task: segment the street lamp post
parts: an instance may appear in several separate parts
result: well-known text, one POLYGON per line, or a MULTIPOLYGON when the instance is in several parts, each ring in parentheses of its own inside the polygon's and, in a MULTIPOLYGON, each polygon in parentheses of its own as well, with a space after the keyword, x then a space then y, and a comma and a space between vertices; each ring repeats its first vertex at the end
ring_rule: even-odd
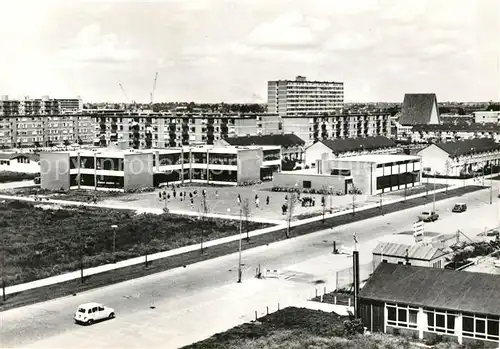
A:
POLYGON ((111 227, 113 230, 113 247, 112 245, 113 251, 113 263, 116 263, 116 257, 115 253, 116 251, 116 229, 119 227, 116 225, 111 225, 111 227))
POLYGON ((78 170, 77 176, 78 184, 77 182, 78 188, 79 191, 81 187, 81 170, 80 168, 81 164, 81 160, 80 153, 78 150, 77 155, 77 172, 78 170))
POLYGON ((433 194, 433 213, 435 210, 435 206, 436 190, 436 172, 434 172, 434 177, 433 194))
MULTIPOLYGON (((238 278, 237 283, 241 283, 242 281, 242 210, 240 205, 239 216, 239 250, 238 269, 238 278)), ((230 212, 230 208, 228 208, 227 211, 230 212)))
POLYGON ((490 206, 492 203, 492 195, 493 179, 493 170, 494 168, 492 164, 490 162, 490 206))
POLYGON ((97 153, 94 153, 94 190, 97 191, 97 153))
POLYGON ((354 183, 352 183, 352 213, 354 217, 355 213, 355 200, 356 190, 357 190, 354 185, 354 183))
POLYGON ((333 207, 332 203, 333 195, 333 187, 331 186, 329 186, 330 193, 329 197, 330 195, 330 214, 334 213, 333 212, 333 207))

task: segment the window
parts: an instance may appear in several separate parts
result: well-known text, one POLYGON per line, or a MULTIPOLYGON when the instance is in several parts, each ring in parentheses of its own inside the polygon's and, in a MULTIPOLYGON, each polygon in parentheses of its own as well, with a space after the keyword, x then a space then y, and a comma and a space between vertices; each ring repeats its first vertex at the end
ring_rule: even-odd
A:
POLYGON ((401 305, 393 304, 387 304, 386 306, 388 314, 387 319, 387 324, 393 326, 409 328, 417 328, 417 319, 418 309, 410 306, 401 305))
POLYGON ((349 176, 351 176, 351 171, 347 169, 334 169, 331 171, 331 175, 349 176))
POLYGON ((463 313, 463 318, 462 324, 463 330, 463 336, 472 338, 485 339, 497 341, 499 340, 499 317, 468 314, 463 313))
POLYGON ((440 259, 439 261, 433 263, 433 268, 440 268, 442 267, 442 263, 440 259))

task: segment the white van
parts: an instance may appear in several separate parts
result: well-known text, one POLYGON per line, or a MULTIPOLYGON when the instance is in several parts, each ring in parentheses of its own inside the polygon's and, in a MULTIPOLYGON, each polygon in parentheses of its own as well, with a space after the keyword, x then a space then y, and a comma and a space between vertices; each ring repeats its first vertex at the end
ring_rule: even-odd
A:
POLYGON ((86 325, 90 325, 94 322, 106 319, 111 319, 115 317, 115 310, 112 308, 104 306, 98 303, 86 303, 79 306, 74 316, 75 323, 81 323, 86 325))

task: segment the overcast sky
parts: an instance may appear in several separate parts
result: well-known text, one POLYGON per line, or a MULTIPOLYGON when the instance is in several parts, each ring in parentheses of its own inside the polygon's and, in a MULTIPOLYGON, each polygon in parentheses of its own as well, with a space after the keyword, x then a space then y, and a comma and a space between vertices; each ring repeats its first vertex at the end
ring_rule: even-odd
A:
POLYGON ((147 102, 152 89, 155 72, 159 72, 155 101, 234 102, 267 102, 267 80, 294 79, 296 75, 305 75, 308 79, 344 81, 346 101, 402 101, 406 92, 436 92, 439 100, 481 101, 500 100, 500 0, 199 0, 131 1, 35 1, 12 0, 3 2, 0 14, 0 31, 2 35, 2 50, 0 56, 0 94, 13 98, 42 96, 69 97, 80 95, 86 101, 126 101, 118 84, 122 83, 130 99, 147 102))

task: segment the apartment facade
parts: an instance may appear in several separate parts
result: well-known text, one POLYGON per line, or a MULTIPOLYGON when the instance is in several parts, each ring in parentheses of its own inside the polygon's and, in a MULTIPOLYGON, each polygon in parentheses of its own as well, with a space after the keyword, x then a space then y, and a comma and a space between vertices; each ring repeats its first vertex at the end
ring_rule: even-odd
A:
POLYGON ((77 114, 83 112, 83 102, 81 98, 72 98, 58 99, 45 96, 39 99, 33 99, 26 97, 21 100, 15 100, 11 99, 6 95, 0 97, 0 116, 35 115, 48 115, 71 114, 77 114))
POLYGON ((135 149, 150 148, 179 147, 197 143, 213 144, 217 141, 230 137, 278 133, 280 126, 277 114, 223 114, 217 113, 195 114, 185 113, 181 114, 171 113, 160 113, 156 114, 148 113, 122 113, 114 114, 91 115, 95 133, 94 145, 104 146, 120 141, 135 149))
POLYGON ((341 110, 343 106, 344 98, 344 89, 343 82, 325 81, 308 81, 304 76, 297 76, 295 80, 286 80, 268 81, 268 112, 277 114, 281 117, 292 115, 330 113, 341 110))
POLYGON ((40 153, 41 189, 110 189, 127 190, 148 187, 157 186, 163 183, 183 183, 188 182, 231 185, 244 184, 245 182, 271 179, 273 173, 280 170, 281 160, 281 150, 279 146, 257 147, 223 147, 202 146, 198 147, 183 147, 172 149, 124 150, 104 148, 93 150, 50 152, 40 153))
POLYGON ((385 112, 352 113, 311 116, 304 115, 292 116, 287 116, 282 118, 282 129, 287 133, 294 133, 306 142, 306 146, 310 145, 320 140, 346 138, 367 137, 380 136, 389 137, 391 132, 390 114, 385 112))
POLYGON ((0 115, 0 147, 5 148, 41 146, 50 146, 63 143, 69 144, 74 143, 92 143, 94 136, 94 127, 91 116, 85 115, 73 115, 65 114, 63 115, 28 115, 10 116, 0 115))

